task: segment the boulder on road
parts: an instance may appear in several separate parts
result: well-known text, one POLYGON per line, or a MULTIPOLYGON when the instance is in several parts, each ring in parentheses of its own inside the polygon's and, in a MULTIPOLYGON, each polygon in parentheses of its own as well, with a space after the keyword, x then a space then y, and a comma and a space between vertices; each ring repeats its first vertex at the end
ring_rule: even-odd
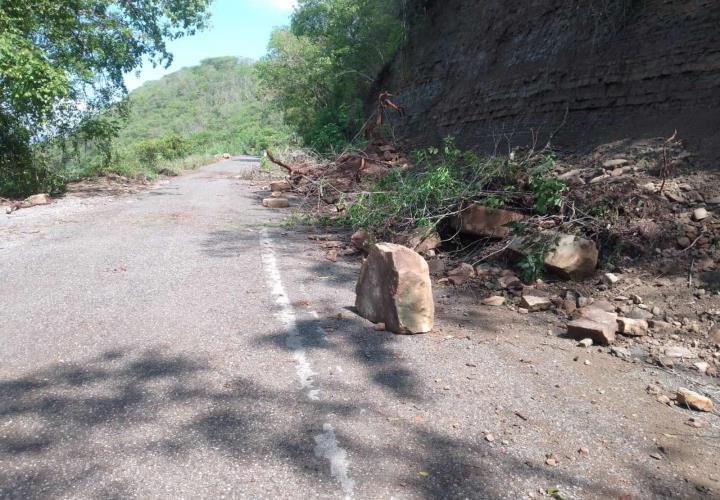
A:
POLYGON ((526 217, 522 214, 507 210, 490 208, 477 204, 471 204, 464 210, 460 214, 456 222, 458 228, 462 233, 499 238, 504 238, 510 235, 512 229, 506 225, 514 222, 522 222, 526 217))
POLYGON ((289 202, 286 198, 276 197, 273 198, 268 198, 264 199, 262 203, 264 207, 274 209, 289 208, 289 202))
POLYGON ((689 407, 689 408, 697 411, 712 412, 714 408, 714 405, 712 400, 695 392, 685 388, 679 388, 677 391, 677 402, 679 406, 689 407))
POLYGON ((419 254, 404 246, 387 243, 378 243, 370 247, 369 254, 362 267, 356 289, 356 307, 360 315, 375 323, 384 323, 388 331, 401 334, 416 334, 430 332, 434 325, 434 305, 429 270, 426 262, 419 254))
POLYGON ((22 204, 24 208, 40 205, 47 205, 51 203, 51 197, 45 193, 40 193, 42 194, 37 194, 30 196, 24 200, 22 204))

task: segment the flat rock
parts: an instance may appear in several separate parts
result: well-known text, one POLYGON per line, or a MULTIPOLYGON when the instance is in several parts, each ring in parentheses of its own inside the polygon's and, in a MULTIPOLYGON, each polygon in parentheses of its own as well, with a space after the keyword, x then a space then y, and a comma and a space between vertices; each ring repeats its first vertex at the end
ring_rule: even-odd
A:
POLYGON ((701 221, 709 217, 709 212, 704 208, 698 208, 693 211, 692 217, 694 221, 701 221))
POLYGON ((504 238, 510 235, 512 230, 508 225, 514 222, 522 222, 526 217, 522 214, 507 210, 490 208, 477 204, 471 204, 460 214, 456 223, 461 232, 468 234, 498 238, 504 238))
POLYGON ((495 307, 504 305, 506 301, 505 297, 501 296, 491 296, 484 299, 483 298, 482 304, 487 306, 491 306, 495 307))
POLYGON ((275 181, 270 183, 270 190, 273 192, 286 192, 291 190, 292 188, 291 184, 287 181, 282 180, 284 181, 275 181))
POLYGON ((434 305, 428 264, 419 254, 404 246, 387 243, 379 243, 371 246, 369 254, 362 267, 356 289, 356 307, 360 315, 375 323, 384 323, 388 331, 401 334, 414 334, 430 332, 434 325, 434 305))
POLYGON ((696 357, 695 353, 691 350, 687 348, 680 346, 668 346, 663 351, 664 355, 671 358, 687 358, 691 359, 696 357))
POLYGON ((646 335, 648 331, 648 325, 647 321, 643 320, 621 317, 617 319, 618 332, 624 335, 637 337, 646 335))
POLYGON ((290 207, 289 202, 286 198, 278 197, 274 197, 272 198, 268 198, 264 199, 262 203, 264 207, 274 209, 280 209, 290 207))
POLYGON ((677 402, 679 406, 683 406, 697 411, 708 412, 712 412, 714 408, 714 404, 712 400, 693 391, 685 388, 679 388, 677 391, 677 402))
POLYGON ((582 340, 590 337, 595 344, 604 345, 609 345, 613 343, 615 339, 615 334, 616 326, 607 322, 600 322, 585 318, 581 318, 568 323, 567 330, 569 336, 576 340, 582 340))
POLYGON ((24 208, 40 205, 47 205, 51 203, 51 197, 45 193, 37 194, 27 197, 23 202, 23 206, 24 208))
POLYGON ((552 302, 549 298, 530 295, 523 295, 521 302, 521 306, 531 312, 536 312, 548 310, 552 306, 552 302))

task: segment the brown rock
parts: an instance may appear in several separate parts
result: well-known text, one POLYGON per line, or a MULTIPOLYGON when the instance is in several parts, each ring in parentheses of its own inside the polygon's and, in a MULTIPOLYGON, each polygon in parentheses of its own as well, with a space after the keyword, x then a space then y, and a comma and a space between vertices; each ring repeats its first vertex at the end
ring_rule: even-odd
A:
POLYGON ((503 296, 492 296, 485 298, 482 302, 483 305, 496 307, 501 306, 505 304, 506 300, 503 296))
POLYGON ((647 334, 648 328, 648 324, 645 320, 641 320, 621 317, 617 319, 618 331, 620 333, 629 336, 643 336, 647 334))
POLYGON ((710 340, 716 344, 720 345, 720 326, 716 327, 714 327, 710 332, 709 334, 710 340))
POLYGON ((504 238, 510 235, 512 229, 506 226, 513 222, 520 222, 524 220, 525 216, 519 213, 501 209, 493 209, 477 204, 471 204, 459 215, 458 226, 460 231, 464 233, 480 236, 486 236, 500 238, 504 238))
POLYGON ((371 237, 367 230, 363 229, 360 229, 351 235, 351 241, 353 245, 357 248, 361 250, 367 250, 371 240, 371 237))
POLYGON ((550 271, 566 279, 581 280, 593 275, 597 266, 598 258, 598 250, 594 242, 571 235, 561 235, 557 240, 555 246, 545 257, 545 264, 550 271))
POLYGON ((545 311, 550 308, 552 304, 551 300, 545 297, 541 297, 529 295, 523 295, 521 302, 521 306, 531 312, 545 311))
POLYGON ((270 190, 273 192, 285 192, 289 191, 293 188, 292 187, 288 181, 282 180, 284 181, 275 181, 270 183, 270 190))
POLYGON ((712 400, 695 392, 685 388, 679 388, 677 391, 677 402, 679 406, 688 407, 693 410, 707 412, 712 412, 714 408, 714 405, 712 400))
POLYGON ((451 283, 457 286, 461 286, 462 285, 475 275, 474 269, 471 265, 466 263, 462 263, 457 267, 453 269, 448 272, 448 277, 451 283))
POLYGON ((45 193, 40 193, 42 194, 37 194, 30 196, 23 201, 23 207, 26 208, 39 205, 46 205, 50 204, 51 200, 50 196, 45 193))
POLYGON ((442 240, 436 231, 423 228, 417 228, 409 234, 405 235, 402 242, 404 245, 423 255, 441 246, 442 240))
POLYGON ((286 208, 290 207, 289 202, 286 198, 273 197, 275 198, 267 198, 263 200, 263 206, 267 208, 276 209, 286 208))
POLYGON ((615 339, 615 332, 616 326, 609 325, 608 323, 601 323, 587 319, 581 318, 568 323, 568 333, 574 340, 581 340, 585 338, 590 338, 595 343, 601 345, 609 345, 613 343, 615 339))
POLYGON ((369 254, 362 267, 356 289, 356 307, 360 315, 375 323, 385 323, 387 330, 397 333, 406 334, 426 333, 432 330, 434 323, 434 305, 428 266, 425 260, 418 254, 409 248, 389 243, 380 243, 371 246, 369 254))

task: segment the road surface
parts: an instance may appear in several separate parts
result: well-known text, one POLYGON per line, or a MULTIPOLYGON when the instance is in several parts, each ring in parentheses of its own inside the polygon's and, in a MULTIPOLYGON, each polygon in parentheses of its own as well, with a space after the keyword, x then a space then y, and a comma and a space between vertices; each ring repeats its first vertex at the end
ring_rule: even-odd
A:
MULTIPOLYGON (((257 165, 253 158, 240 158, 201 169, 146 192, 63 209, 64 203, 20 211, 0 222, 0 274, 3 300, 0 309, 0 498, 365 498, 524 498, 557 486, 564 498, 611 498, 696 497, 707 493, 704 472, 652 458, 661 431, 675 432, 688 417, 654 403, 643 390, 652 375, 592 350, 580 353, 593 364, 573 363, 574 345, 547 332, 554 327, 547 318, 523 317, 513 326, 502 312, 480 310, 472 297, 455 297, 438 290, 439 331, 420 337, 399 337, 373 330, 351 311, 358 259, 332 264, 305 234, 278 225, 282 214, 262 208, 257 185, 242 179, 257 165), (548 466, 547 455, 554 455, 560 465, 548 466)), ((700 453, 697 460, 717 470, 717 458, 700 453)))

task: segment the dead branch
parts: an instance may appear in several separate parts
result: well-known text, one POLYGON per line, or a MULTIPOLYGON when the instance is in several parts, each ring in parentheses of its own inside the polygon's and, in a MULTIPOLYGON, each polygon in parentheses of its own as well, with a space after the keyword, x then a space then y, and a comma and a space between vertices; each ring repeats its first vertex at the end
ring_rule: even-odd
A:
POLYGON ((266 150, 267 156, 268 159, 273 163, 283 168, 289 172, 287 173, 293 174, 294 172, 293 168, 274 157, 270 150, 266 150))
POLYGON ((662 159, 662 163, 660 171, 660 174, 662 178, 662 183, 659 192, 660 195, 662 195, 668 177, 670 173, 670 165, 668 164, 667 153, 667 149, 670 144, 676 139, 677 135, 677 130, 675 130, 672 136, 668 139, 667 139, 663 145, 662 159))

